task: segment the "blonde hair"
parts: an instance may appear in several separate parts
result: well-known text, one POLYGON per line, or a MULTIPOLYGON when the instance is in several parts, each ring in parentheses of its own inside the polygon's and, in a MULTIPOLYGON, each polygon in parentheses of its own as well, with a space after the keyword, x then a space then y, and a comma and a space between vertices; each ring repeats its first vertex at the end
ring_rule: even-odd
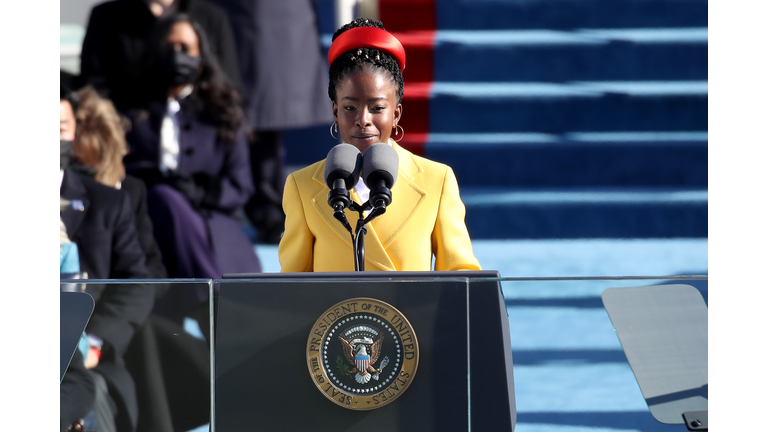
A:
POLYGON ((76 115, 77 125, 75 143, 75 157, 82 158, 89 154, 95 156, 95 180, 114 188, 125 177, 125 169, 122 161, 124 156, 129 152, 125 137, 125 125, 111 101, 100 96, 92 87, 88 86, 78 91, 79 103, 76 115))

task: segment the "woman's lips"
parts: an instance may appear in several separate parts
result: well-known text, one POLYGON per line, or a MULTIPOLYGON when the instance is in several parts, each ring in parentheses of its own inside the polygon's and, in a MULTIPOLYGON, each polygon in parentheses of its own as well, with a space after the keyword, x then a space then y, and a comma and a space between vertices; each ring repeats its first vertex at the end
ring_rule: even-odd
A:
POLYGON ((374 141, 378 140, 378 136, 376 135, 365 134, 363 135, 356 135, 352 137, 354 140, 363 142, 374 141))

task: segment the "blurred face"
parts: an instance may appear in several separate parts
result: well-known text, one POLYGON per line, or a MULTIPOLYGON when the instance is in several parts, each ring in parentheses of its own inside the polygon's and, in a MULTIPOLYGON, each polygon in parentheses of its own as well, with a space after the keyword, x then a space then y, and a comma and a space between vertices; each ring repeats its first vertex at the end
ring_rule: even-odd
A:
POLYGON ((76 124, 74 113, 71 105, 68 101, 60 100, 60 139, 67 141, 74 141, 75 138, 76 124))
POLYGON ((396 93, 398 87, 387 74, 366 68, 360 72, 346 76, 336 88, 337 99, 333 104, 333 113, 343 141, 353 145, 363 153, 367 148, 376 143, 387 142, 393 132, 402 112, 402 105, 397 103, 396 93))
POLYGON ((197 35, 192 26, 189 22, 181 21, 173 25, 166 39, 170 46, 176 51, 181 51, 186 53, 192 57, 198 57, 200 54, 199 41, 197 35))

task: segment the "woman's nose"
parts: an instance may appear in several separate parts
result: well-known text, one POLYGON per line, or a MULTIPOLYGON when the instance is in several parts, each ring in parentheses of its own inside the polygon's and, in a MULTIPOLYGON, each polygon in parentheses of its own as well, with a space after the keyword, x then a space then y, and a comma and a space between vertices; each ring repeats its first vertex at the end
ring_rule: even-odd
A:
POLYGON ((357 122, 358 126, 363 127, 367 126, 372 124, 372 117, 371 113, 367 110, 361 110, 360 113, 357 118, 357 122))

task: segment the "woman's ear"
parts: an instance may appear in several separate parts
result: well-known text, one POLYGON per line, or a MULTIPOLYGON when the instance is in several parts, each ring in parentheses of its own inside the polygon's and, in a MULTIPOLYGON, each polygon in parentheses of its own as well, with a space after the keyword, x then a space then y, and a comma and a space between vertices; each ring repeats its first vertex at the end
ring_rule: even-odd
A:
POLYGON ((394 112, 394 123, 395 125, 399 124, 402 114, 402 104, 399 104, 395 107, 394 112))
POLYGON ((336 102, 334 102, 336 101, 332 102, 332 110, 335 122, 338 123, 338 106, 336 102))

